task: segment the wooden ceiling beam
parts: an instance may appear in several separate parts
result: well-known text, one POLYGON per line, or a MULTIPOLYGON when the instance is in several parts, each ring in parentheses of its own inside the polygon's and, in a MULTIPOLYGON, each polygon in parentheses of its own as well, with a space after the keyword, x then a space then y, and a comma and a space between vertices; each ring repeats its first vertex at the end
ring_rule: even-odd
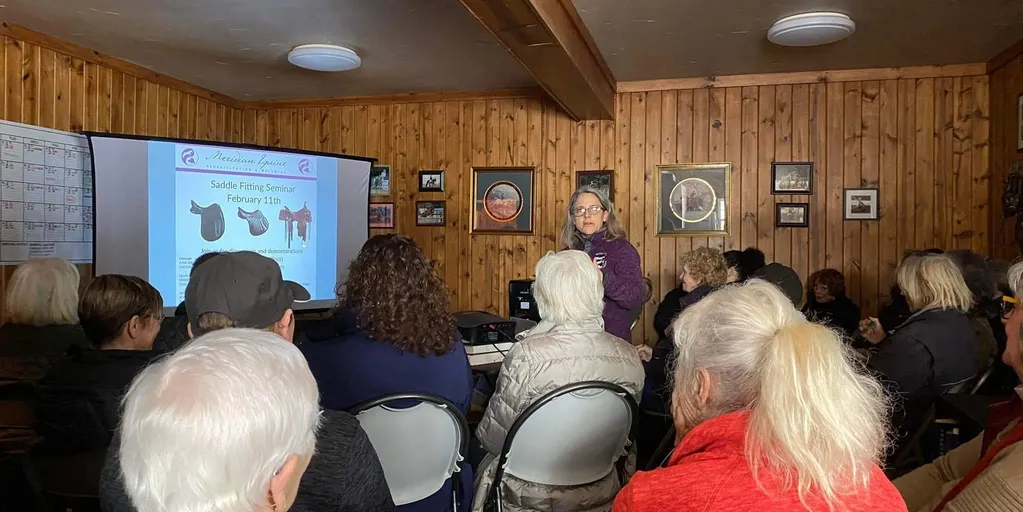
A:
POLYGON ((460 0, 464 7, 484 25, 495 37, 526 69, 546 92, 575 120, 613 120, 616 84, 611 72, 570 0, 460 0))

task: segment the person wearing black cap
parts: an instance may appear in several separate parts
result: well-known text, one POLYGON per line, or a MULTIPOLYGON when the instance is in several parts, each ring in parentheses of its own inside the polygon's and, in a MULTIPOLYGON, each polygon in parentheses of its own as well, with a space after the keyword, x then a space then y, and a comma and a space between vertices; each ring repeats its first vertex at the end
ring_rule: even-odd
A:
MULTIPOLYGON (((297 283, 284 280, 279 265, 271 258, 245 251, 221 254, 197 267, 191 277, 185 293, 185 305, 188 321, 188 333, 194 337, 216 330, 230 328, 255 328, 274 332, 289 343, 294 341, 294 315, 292 309, 294 302, 309 300, 309 292, 297 283)), ((291 512, 348 511, 394 511, 394 505, 378 457, 367 436, 353 416, 341 411, 323 410, 322 423, 317 434, 317 449, 301 481, 291 512)), ((120 445, 119 435, 114 437, 101 475, 100 494, 102 509, 108 512, 135 512, 121 480, 116 450, 120 445)))

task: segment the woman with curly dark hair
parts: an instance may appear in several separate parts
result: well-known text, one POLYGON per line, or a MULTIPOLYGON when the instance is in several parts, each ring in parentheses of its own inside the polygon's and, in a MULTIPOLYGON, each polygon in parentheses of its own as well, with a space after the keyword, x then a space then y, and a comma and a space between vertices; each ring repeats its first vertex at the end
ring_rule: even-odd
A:
POLYGON ((860 308, 845 294, 845 282, 843 274, 838 270, 827 268, 812 273, 807 282, 807 301, 802 310, 808 320, 840 329, 844 335, 851 338, 857 333, 860 319, 860 308))
MULTIPOLYGON (((409 392, 433 394, 450 400, 465 414, 470 404, 473 382, 466 352, 458 334, 450 307, 449 292, 429 261, 412 239, 397 234, 376 235, 365 243, 356 259, 350 265, 347 279, 338 286, 338 304, 330 320, 306 332, 299 340, 299 344, 318 383, 323 407, 336 410, 347 410, 361 402, 390 394, 409 392)), ((432 497, 396 508, 400 510, 446 510, 444 503, 451 503, 451 490, 449 482, 432 497)), ((461 472, 463 496, 458 503, 467 504, 471 501, 472 472, 466 463, 461 472)))

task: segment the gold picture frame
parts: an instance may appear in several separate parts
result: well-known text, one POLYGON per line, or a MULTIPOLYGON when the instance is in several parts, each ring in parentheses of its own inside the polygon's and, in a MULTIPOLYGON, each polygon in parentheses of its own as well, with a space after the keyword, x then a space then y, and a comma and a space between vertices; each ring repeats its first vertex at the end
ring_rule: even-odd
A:
POLYGON ((535 167, 472 167, 472 185, 470 193, 470 234, 507 234, 511 235, 532 234, 534 229, 535 183, 535 167))
POLYGON ((660 165, 656 166, 656 186, 657 194, 656 219, 658 236, 728 236, 732 225, 729 215, 729 179, 731 171, 731 163, 681 163, 660 165))

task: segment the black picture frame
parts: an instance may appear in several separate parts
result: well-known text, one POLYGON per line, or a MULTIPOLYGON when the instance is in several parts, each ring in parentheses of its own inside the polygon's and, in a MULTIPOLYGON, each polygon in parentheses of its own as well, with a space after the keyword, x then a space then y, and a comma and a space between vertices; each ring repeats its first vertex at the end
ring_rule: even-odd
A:
POLYGON ((532 234, 534 229, 535 185, 535 167, 473 167, 470 201, 470 221, 469 226, 471 234, 492 234, 501 235, 532 234))
POLYGON ((848 221, 867 221, 878 220, 880 216, 880 193, 879 188, 845 188, 843 191, 843 220, 848 221), (856 200, 858 204, 851 204, 852 200, 856 200), (864 205, 863 200, 869 201, 864 205), (865 205, 866 211, 861 210, 865 205))
POLYGON ((371 167, 370 178, 370 193, 371 197, 388 197, 392 195, 391 185, 391 181, 393 177, 390 165, 375 165, 371 167))
POLYGON ((809 219, 810 211, 808 203, 776 203, 776 221, 775 226, 779 228, 804 228, 809 227, 809 219), (791 213, 789 209, 801 210, 801 220, 788 219, 784 218, 791 213))
POLYGON ((421 170, 418 174, 418 190, 421 192, 444 192, 444 170, 421 170), (429 181, 432 176, 437 181, 431 182, 429 181))
POLYGON ((369 202, 369 227, 372 229, 395 229, 395 202, 369 202), (379 216, 379 220, 374 221, 374 214, 379 216), (379 213, 383 213, 382 217, 379 213))
POLYGON ((614 203, 614 170, 581 170, 576 172, 576 189, 586 186, 591 186, 603 191, 607 194, 609 200, 614 203))
POLYGON ((813 195, 813 181, 814 167, 812 162, 772 162, 771 187, 771 193, 774 195, 813 195), (783 178, 788 178, 794 172, 798 186, 785 186, 783 183, 783 178), (789 173, 781 177, 779 173, 789 173))
POLYGON ((416 226, 421 227, 444 227, 446 222, 446 201, 441 200, 439 201, 416 201, 416 226), (424 209, 430 210, 425 212, 424 209))

